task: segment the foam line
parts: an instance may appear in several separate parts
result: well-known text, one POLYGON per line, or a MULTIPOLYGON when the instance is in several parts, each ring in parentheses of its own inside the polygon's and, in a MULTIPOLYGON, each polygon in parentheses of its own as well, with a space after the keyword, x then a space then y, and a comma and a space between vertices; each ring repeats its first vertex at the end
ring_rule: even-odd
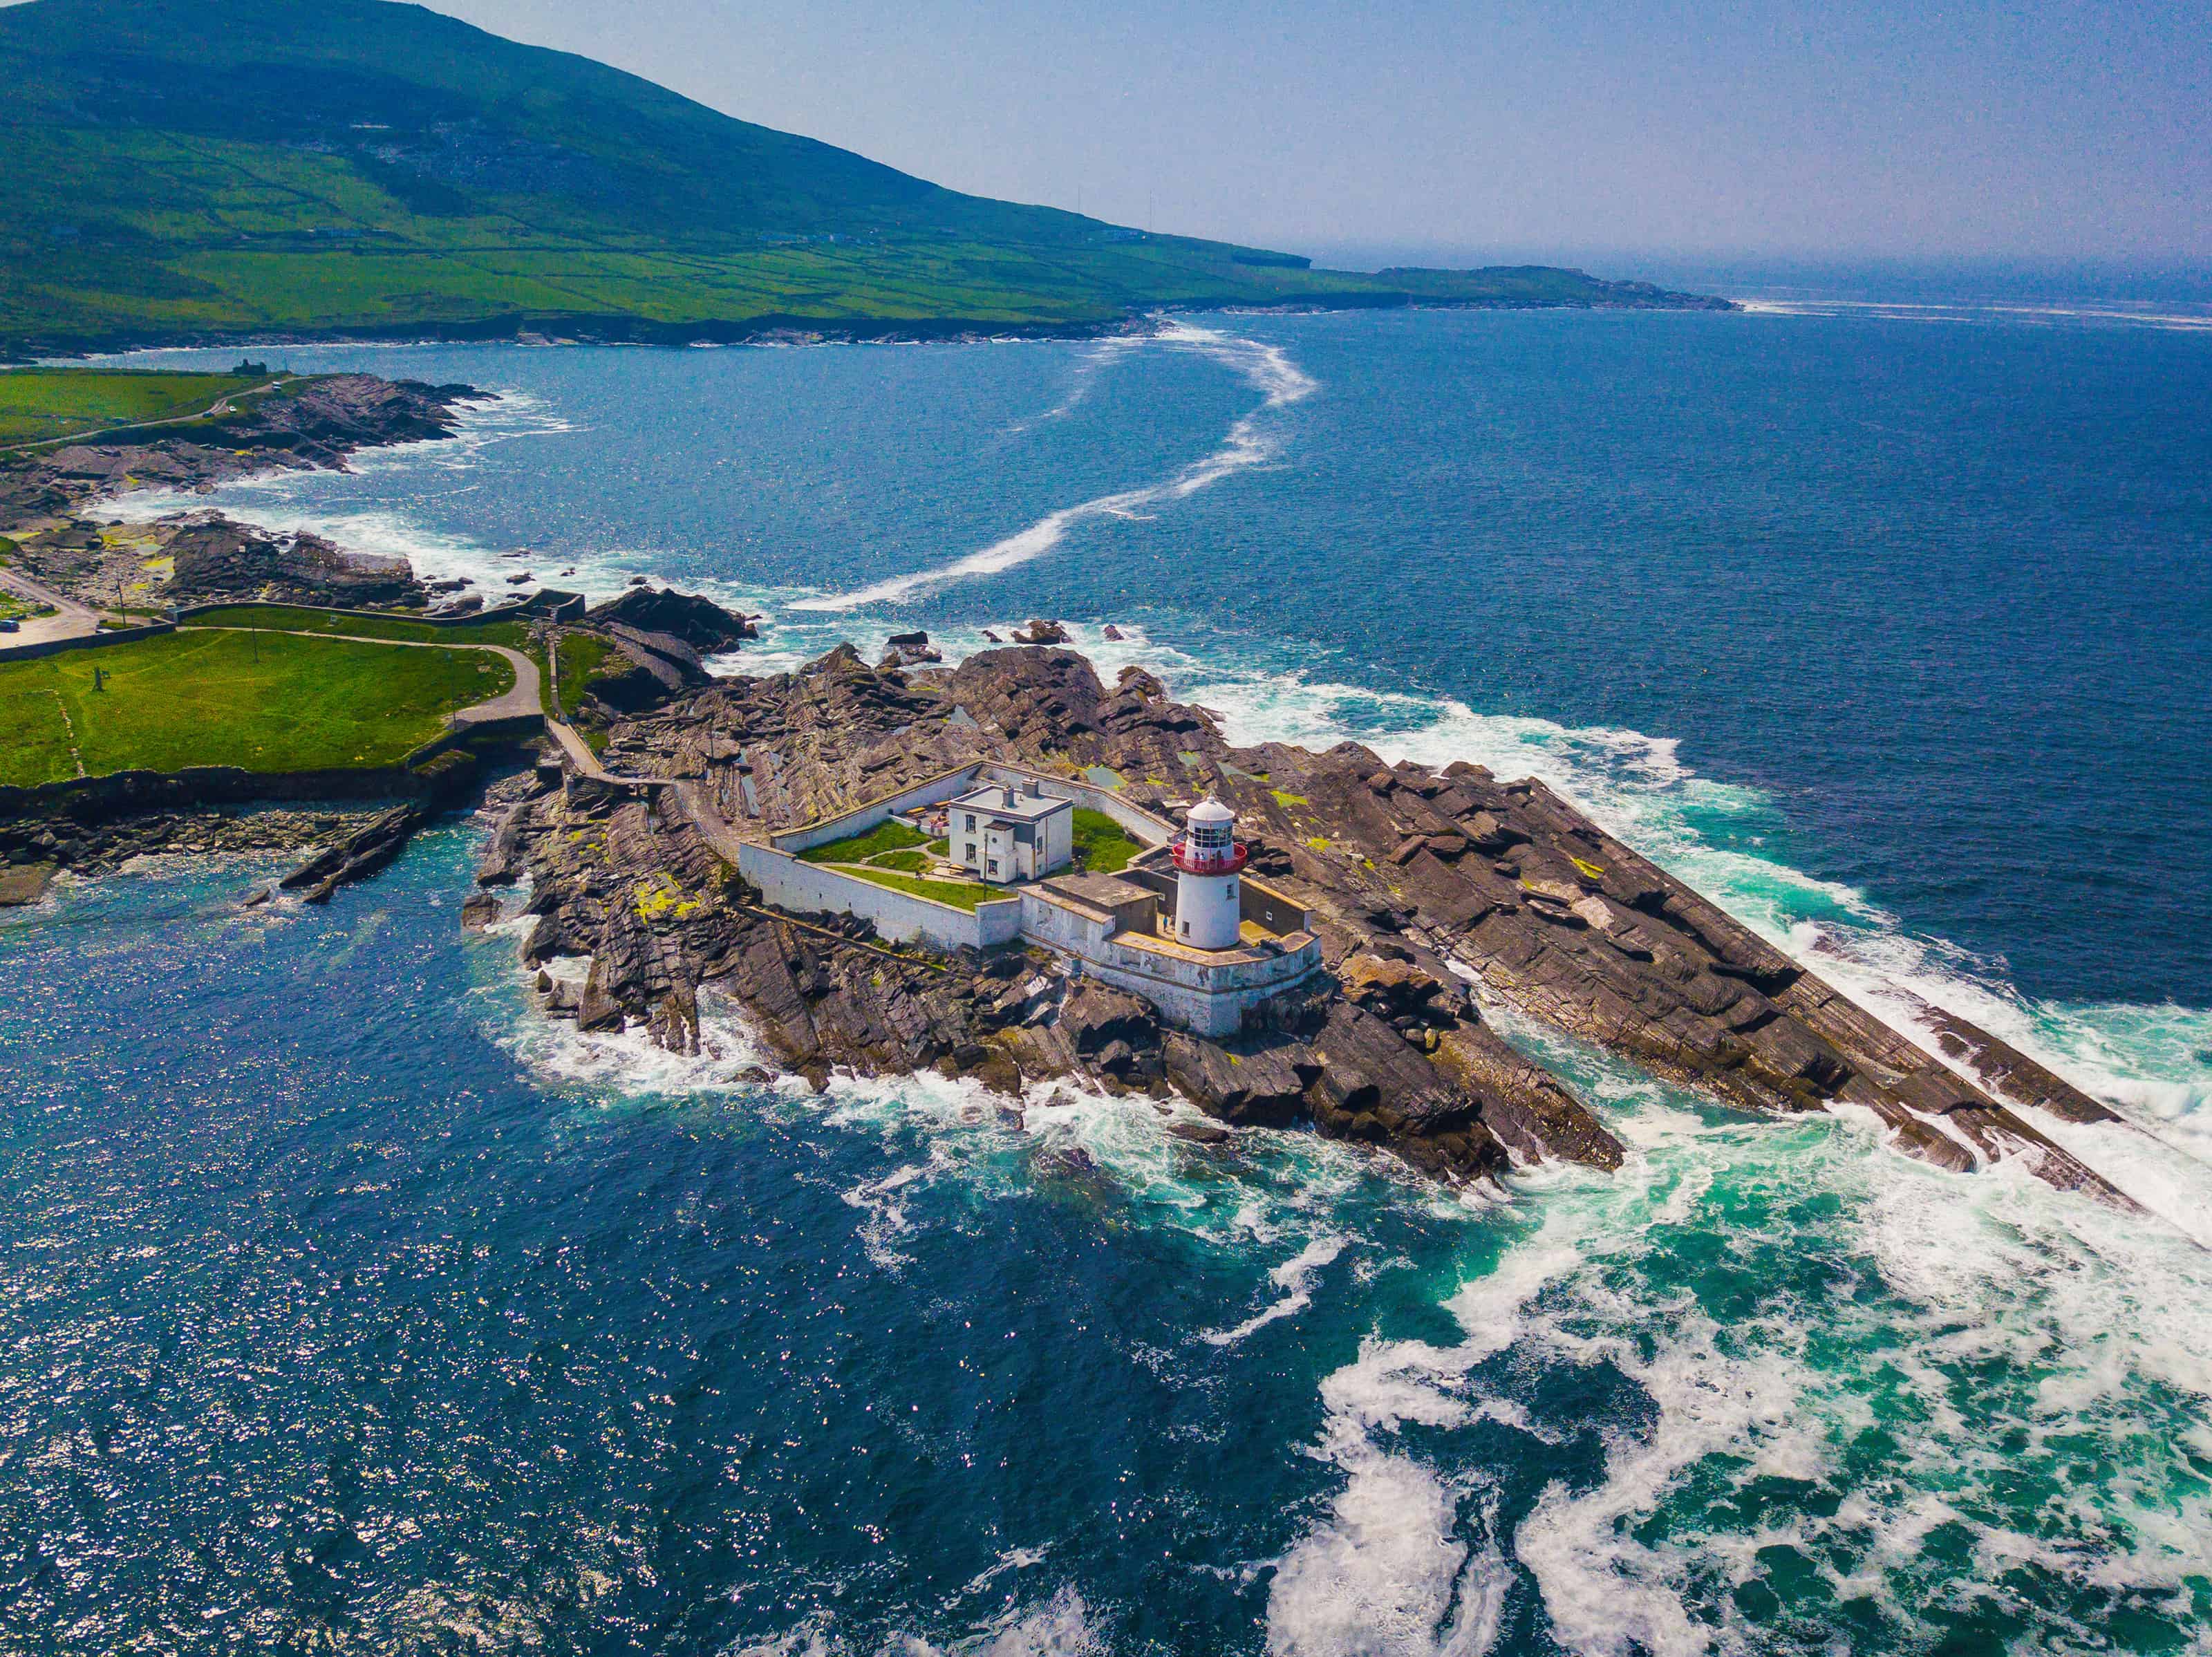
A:
POLYGON ((1267 429, 1264 416, 1310 398, 1318 386, 1279 348, 1180 322, 1148 338, 1171 349, 1191 349, 1232 368, 1263 395, 1261 406, 1233 423, 1218 449, 1164 479, 1060 507, 996 543, 939 568, 901 575, 846 592, 804 600, 793 607, 802 610, 846 611, 871 604, 906 603, 922 592, 964 579, 1004 572, 1041 557, 1058 546, 1075 525, 1102 517, 1130 517, 1146 507, 1187 497, 1235 473, 1262 464, 1276 453, 1277 440, 1267 429))

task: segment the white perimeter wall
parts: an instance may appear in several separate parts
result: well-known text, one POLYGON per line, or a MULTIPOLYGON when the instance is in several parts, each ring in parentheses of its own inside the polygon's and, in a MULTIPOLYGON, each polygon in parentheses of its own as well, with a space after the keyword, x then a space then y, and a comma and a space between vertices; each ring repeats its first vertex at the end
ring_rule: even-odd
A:
POLYGON ((944 950, 963 946, 984 950, 1012 941, 1020 932, 1023 904, 1017 896, 984 902, 973 913, 847 875, 831 868, 809 864, 768 847, 747 844, 740 847, 739 870, 770 905, 794 913, 853 913, 872 920, 881 938, 899 942, 920 940, 944 950))

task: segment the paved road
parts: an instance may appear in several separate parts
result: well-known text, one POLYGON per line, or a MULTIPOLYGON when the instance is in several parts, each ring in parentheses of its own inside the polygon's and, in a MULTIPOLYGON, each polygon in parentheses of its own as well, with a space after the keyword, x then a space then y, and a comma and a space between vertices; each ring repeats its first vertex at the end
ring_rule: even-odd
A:
POLYGON ((13 646, 89 635, 97 630, 97 612, 50 589, 13 568, 0 569, 0 585, 33 602, 51 605, 57 613, 51 616, 23 621, 18 632, 0 634, 0 655, 13 646))

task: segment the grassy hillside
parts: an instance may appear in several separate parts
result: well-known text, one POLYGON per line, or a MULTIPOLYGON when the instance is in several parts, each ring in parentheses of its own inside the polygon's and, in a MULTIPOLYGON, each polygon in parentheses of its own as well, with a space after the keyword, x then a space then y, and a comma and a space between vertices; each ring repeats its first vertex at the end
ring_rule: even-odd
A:
POLYGON ((75 434, 186 418, 210 409, 219 401, 268 384, 269 375, 59 368, 0 370, 0 448, 46 441, 75 434))
POLYGON ((1297 301, 1393 303, 1417 286, 1427 300, 1528 303, 1649 302, 1656 290, 1620 289, 1571 271, 1414 272, 1419 282, 1312 270, 1289 256, 1130 231, 1063 212, 963 196, 830 146, 731 118, 605 64, 504 40, 417 6, 368 0, 35 0, 0 10, 0 344, 17 349, 277 333, 508 333, 528 328, 665 338, 735 337, 778 325, 923 332, 964 327, 1054 329, 1097 325, 1141 306, 1297 301))

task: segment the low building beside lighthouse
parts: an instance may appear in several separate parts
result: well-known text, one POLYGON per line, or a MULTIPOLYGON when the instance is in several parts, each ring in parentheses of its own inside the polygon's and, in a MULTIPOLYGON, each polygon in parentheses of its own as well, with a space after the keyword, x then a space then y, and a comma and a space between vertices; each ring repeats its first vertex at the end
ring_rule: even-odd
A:
POLYGON ((1236 839, 1234 813, 1210 797, 1187 812, 1183 828, 1115 875, 1079 874, 1050 878, 1023 889, 1023 937, 1079 962, 1084 974, 1148 999, 1169 1022, 1208 1036, 1236 1034, 1267 1004, 1300 988, 1323 970, 1321 946, 1303 906, 1246 875, 1247 848, 1236 839))

